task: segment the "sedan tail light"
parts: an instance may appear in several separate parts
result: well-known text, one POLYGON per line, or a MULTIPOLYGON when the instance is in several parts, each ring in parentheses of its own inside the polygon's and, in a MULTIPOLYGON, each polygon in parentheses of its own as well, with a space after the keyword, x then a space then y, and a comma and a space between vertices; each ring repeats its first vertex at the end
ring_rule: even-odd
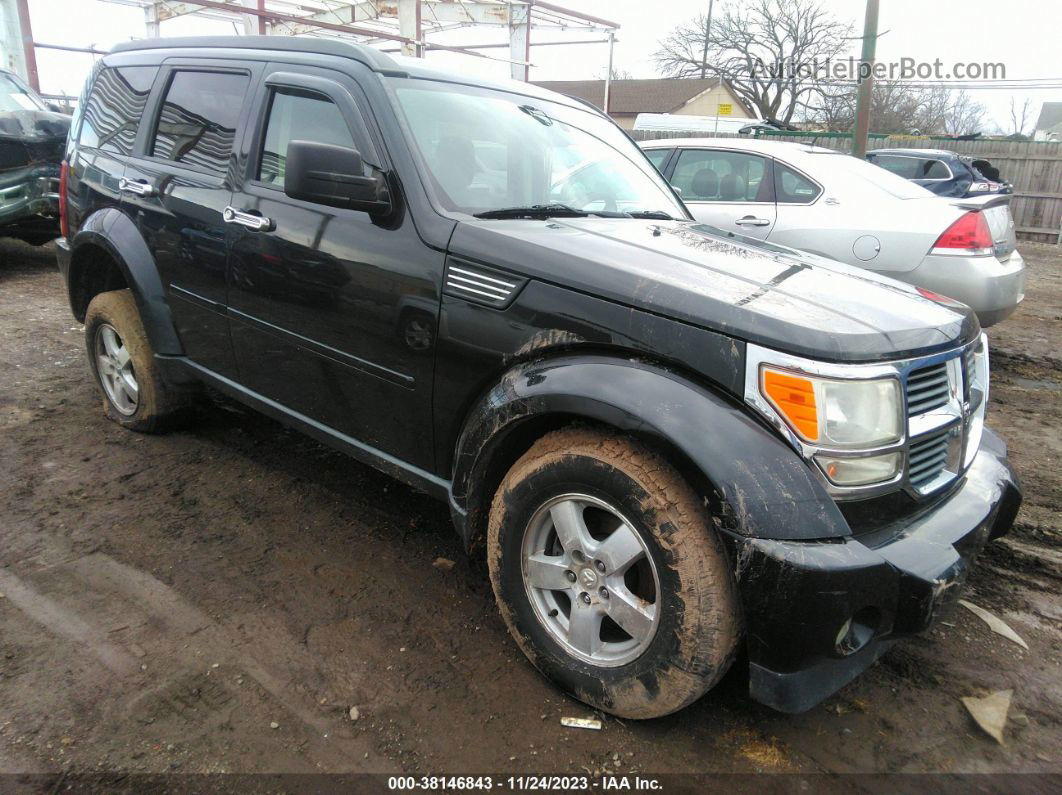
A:
POLYGON ((65 159, 61 164, 59 187, 59 199, 58 199, 60 219, 60 230, 61 234, 64 238, 69 236, 69 226, 67 200, 67 189, 69 164, 65 159))
POLYGON ((934 244, 933 253, 948 254, 973 254, 980 255, 992 253, 993 245, 992 235, 984 215, 979 211, 971 211, 966 213, 947 228, 934 244))

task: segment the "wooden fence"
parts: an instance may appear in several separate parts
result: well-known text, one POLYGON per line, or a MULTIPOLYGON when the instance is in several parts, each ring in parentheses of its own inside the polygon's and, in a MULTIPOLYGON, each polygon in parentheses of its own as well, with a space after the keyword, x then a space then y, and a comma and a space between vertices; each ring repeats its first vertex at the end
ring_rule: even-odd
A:
MULTIPOLYGON (((1062 142, 1017 142, 990 140, 968 141, 937 140, 905 136, 871 139, 870 148, 890 148, 945 149, 989 160, 1015 188, 1011 205, 1018 236, 1026 240, 1057 243, 1062 233, 1062 142)), ((849 137, 773 136, 769 140, 796 141, 847 151, 852 144, 849 137)), ((635 140, 669 138, 698 137, 697 133, 654 131, 631 131, 635 140)), ((739 138, 743 135, 705 133, 699 137, 739 138)))

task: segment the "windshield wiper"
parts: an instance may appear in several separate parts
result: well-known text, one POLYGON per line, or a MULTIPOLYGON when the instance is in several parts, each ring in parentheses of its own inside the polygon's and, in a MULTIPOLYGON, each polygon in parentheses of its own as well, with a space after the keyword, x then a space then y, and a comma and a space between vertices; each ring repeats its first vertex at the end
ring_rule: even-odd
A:
POLYGON ((557 203, 518 207, 502 208, 475 213, 474 217, 484 219, 497 219, 530 218, 535 219, 553 217, 587 217, 590 213, 557 203))

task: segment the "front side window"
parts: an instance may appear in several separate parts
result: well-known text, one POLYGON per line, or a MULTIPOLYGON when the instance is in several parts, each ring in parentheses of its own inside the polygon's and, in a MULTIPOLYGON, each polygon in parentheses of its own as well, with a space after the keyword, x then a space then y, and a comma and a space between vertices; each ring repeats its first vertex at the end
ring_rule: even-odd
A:
POLYGON ((103 68, 96 78, 84 107, 80 112, 82 117, 79 139, 79 145, 127 156, 132 153, 136 135, 158 68, 154 66, 103 68))
POLYGON ((151 152, 153 156, 218 173, 226 170, 235 138, 237 124, 250 78, 245 74, 178 71, 173 74, 160 112, 151 152))
POLYGON ((282 187, 284 183, 286 154, 288 145, 292 140, 301 140, 352 148, 357 148, 341 111, 333 101, 324 96, 313 92, 284 88, 273 91, 259 163, 257 179, 265 183, 282 187))
POLYGON ((446 210, 471 214, 513 207, 562 204, 579 211, 606 215, 657 211, 681 218, 687 217, 660 176, 637 147, 609 121, 593 113, 546 100, 487 89, 394 77, 389 81, 407 133, 426 170, 433 195, 446 210))
POLYGON ((777 203, 804 204, 814 202, 821 192, 819 186, 801 174, 783 164, 776 161, 775 166, 775 188, 777 203))
POLYGON ((767 169, 765 157, 740 152, 690 149, 681 151, 672 178, 672 184, 681 190, 683 199, 689 201, 740 202, 770 201, 769 186, 764 179, 767 169))

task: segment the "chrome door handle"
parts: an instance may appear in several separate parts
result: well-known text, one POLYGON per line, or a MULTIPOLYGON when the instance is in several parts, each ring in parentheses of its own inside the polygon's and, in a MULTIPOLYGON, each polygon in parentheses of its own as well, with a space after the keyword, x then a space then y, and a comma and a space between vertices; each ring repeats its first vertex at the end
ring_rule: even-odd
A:
POLYGON ((272 220, 263 216, 238 210, 231 206, 226 206, 223 211, 223 220, 227 223, 235 224, 243 226, 254 231, 266 232, 273 229, 273 225, 272 220))
POLYGON ((770 225, 771 221, 769 219, 759 218, 752 216, 746 216, 736 220, 735 223, 741 226, 754 226, 761 227, 770 225))
POLYGON ((120 191, 127 192, 146 197, 155 195, 156 189, 151 185, 145 182, 129 180, 123 177, 119 179, 118 186, 120 191))

